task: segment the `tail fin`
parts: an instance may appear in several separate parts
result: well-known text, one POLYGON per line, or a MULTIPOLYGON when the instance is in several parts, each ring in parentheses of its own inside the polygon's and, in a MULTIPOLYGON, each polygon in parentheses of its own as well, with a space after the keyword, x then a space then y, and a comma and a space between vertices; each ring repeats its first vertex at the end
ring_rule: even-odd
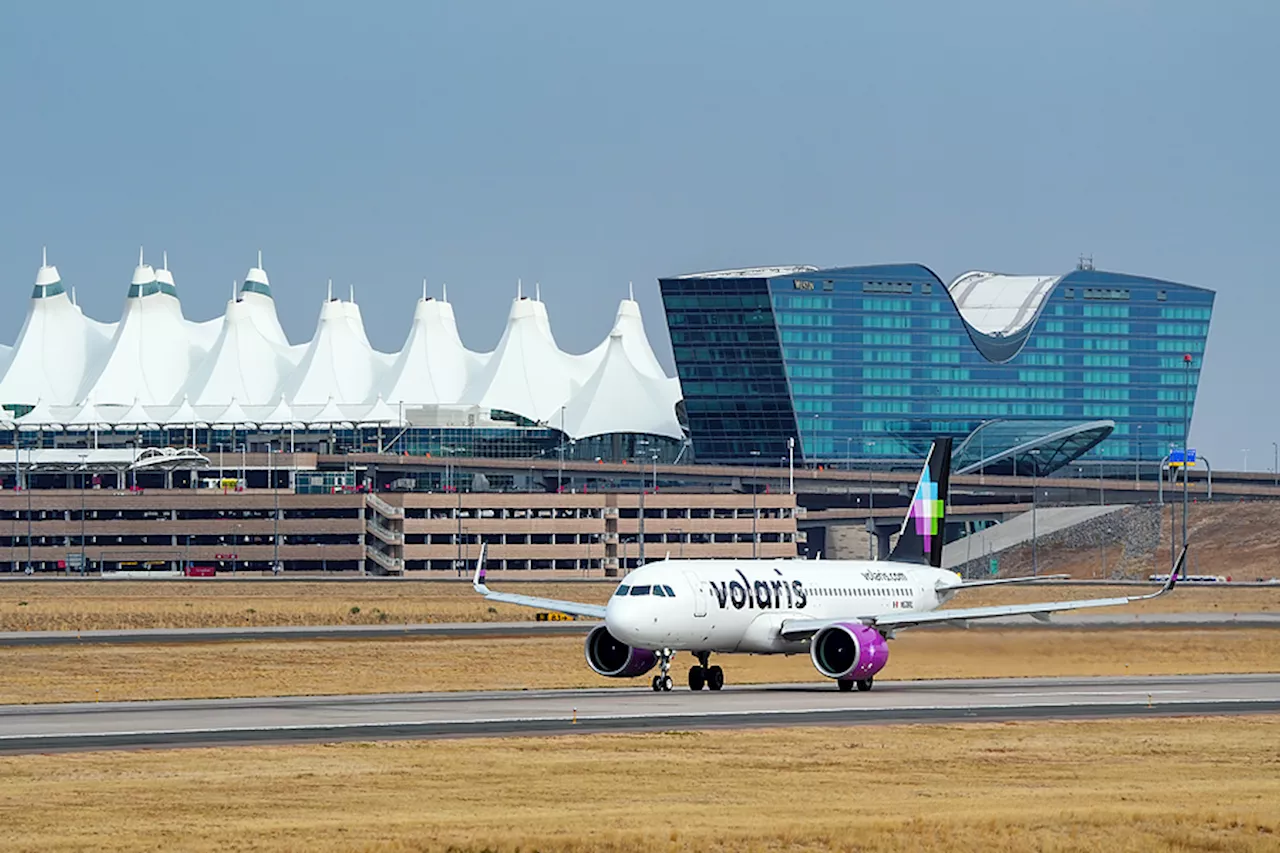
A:
POLYGON ((936 568, 941 567, 944 539, 945 503, 948 491, 951 462, 952 438, 944 437, 935 440, 917 485, 906 517, 903 522, 897 542, 889 557, 890 561, 924 563, 936 568))

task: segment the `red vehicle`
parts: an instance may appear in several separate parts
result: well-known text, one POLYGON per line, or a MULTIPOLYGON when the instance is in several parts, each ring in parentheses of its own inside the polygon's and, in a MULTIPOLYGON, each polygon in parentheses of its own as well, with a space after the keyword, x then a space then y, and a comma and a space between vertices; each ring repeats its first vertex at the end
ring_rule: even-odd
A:
POLYGON ((216 568, 211 565, 188 565, 184 570, 185 577, 214 577, 216 574, 216 568))

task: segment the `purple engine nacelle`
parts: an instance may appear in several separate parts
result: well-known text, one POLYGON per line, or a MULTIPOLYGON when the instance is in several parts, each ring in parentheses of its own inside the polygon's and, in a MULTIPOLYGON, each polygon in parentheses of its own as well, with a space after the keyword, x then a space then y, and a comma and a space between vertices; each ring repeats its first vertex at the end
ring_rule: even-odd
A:
POLYGON ((642 676, 658 663, 658 655, 652 651, 632 647, 618 640, 610 634, 605 626, 601 625, 590 632, 585 642, 585 657, 590 667, 599 675, 620 678, 642 676))
POLYGON ((811 638, 811 659, 816 669, 824 676, 835 679, 865 680, 873 677, 886 665, 888 658, 888 643, 876 628, 858 623, 837 623, 823 628, 811 638))

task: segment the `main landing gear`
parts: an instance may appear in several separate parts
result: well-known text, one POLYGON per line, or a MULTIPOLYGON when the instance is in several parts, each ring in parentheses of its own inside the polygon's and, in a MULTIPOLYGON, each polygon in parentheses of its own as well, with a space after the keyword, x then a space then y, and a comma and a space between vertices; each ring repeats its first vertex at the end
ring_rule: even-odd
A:
POLYGON ((690 668, 688 676, 688 683, 691 690, 699 691, 705 686, 714 691, 720 691, 724 684, 724 674, 721 666, 708 666, 709 652, 700 652, 696 654, 700 663, 690 668))
POLYGON ((660 674, 653 677, 651 684, 653 691, 658 692, 670 692, 673 688, 673 680, 669 673, 672 659, 674 652, 669 649, 663 649, 659 656, 660 674))
POLYGON ((861 679, 863 680, 845 679, 838 679, 837 683, 838 687, 841 692, 847 692, 852 691, 855 686, 859 692, 863 692, 870 691, 873 686, 873 678, 861 679))

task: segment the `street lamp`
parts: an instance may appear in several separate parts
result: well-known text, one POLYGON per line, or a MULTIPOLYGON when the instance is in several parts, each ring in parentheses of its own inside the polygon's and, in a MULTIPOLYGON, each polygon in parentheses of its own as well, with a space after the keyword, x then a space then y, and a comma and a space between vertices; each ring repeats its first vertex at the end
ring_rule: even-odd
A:
POLYGON ((80 453, 81 467, 80 487, 81 497, 81 525, 80 548, 80 571, 83 576, 85 570, 85 535, 86 531, 85 512, 86 507, 85 502, 85 483, 87 467, 87 453, 80 453))
POLYGON ((1248 457, 1249 449, 1247 448, 1242 449, 1243 459, 1243 464, 1242 473, 1248 473, 1248 457))
POLYGON ((279 555, 279 514, 280 516, 278 485, 276 481, 273 463, 274 443, 268 441, 268 481, 273 493, 273 553, 272 570, 273 574, 279 574, 281 570, 279 555))
POLYGON ((757 524, 758 513, 757 506, 756 473, 756 468, 760 451, 751 449, 750 454, 752 458, 752 558, 756 560, 758 547, 757 524))
POLYGON ((794 494, 794 456, 795 436, 789 436, 787 440, 788 452, 789 494, 794 494))
POLYGON ((1278 467, 1278 463, 1280 463, 1280 447, 1273 440, 1273 486, 1280 484, 1280 467, 1278 467))
POLYGON ((1135 488, 1139 485, 1140 476, 1139 471, 1141 452, 1141 435, 1142 425, 1140 424, 1135 427, 1137 433, 1135 459, 1135 488))
POLYGON ((1038 458, 1041 451, 1037 448, 1029 451, 1032 458, 1033 494, 1032 520, 1033 534, 1032 542, 1033 558, 1033 576, 1038 576, 1038 542, 1037 531, 1038 481, 1038 458))
MULTIPOLYGON (((868 516, 874 528, 874 485, 872 476, 871 453, 874 452, 875 440, 870 440, 865 442, 868 449, 868 469, 867 473, 868 479, 868 516)), ((873 552, 875 535, 868 537, 868 559, 874 559, 873 552)))

